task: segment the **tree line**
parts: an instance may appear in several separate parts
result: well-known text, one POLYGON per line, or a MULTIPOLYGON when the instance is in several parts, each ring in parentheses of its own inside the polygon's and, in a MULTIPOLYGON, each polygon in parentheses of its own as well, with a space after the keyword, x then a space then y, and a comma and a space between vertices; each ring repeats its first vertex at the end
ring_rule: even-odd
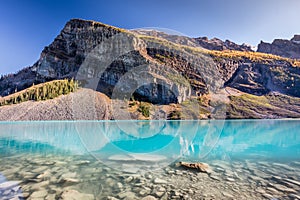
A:
POLYGON ((78 81, 65 79, 63 80, 57 80, 44 83, 36 85, 34 85, 31 87, 21 91, 2 98, 0 98, 0 106, 7 105, 16 104, 21 103, 27 101, 39 101, 51 99, 55 98, 59 96, 68 94, 77 90, 79 86, 78 81))

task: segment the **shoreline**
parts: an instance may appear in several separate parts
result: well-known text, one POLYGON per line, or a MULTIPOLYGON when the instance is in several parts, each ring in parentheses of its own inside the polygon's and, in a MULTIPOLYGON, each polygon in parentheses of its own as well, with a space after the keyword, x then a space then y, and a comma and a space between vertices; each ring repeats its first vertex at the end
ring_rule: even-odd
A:
POLYGON ((162 120, 141 120, 137 119, 121 120, 18 120, 14 121, 12 120, 8 121, 0 120, 0 124, 3 123, 43 123, 61 123, 59 122, 66 123, 87 122, 133 122, 131 121, 138 122, 158 122, 162 121, 169 122, 186 122, 193 121, 193 122, 197 121, 201 122, 201 121, 205 122, 216 121, 236 121, 234 122, 243 121, 300 121, 300 118, 278 118, 274 119, 205 119, 185 120, 168 120, 170 119, 162 120))

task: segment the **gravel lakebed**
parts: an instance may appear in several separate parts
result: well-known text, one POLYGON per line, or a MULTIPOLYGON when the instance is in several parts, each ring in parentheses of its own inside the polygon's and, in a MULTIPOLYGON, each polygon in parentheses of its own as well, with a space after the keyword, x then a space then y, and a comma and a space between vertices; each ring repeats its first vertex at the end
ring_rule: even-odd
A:
MULTIPOLYGON (((231 161, 229 162, 221 160, 211 160, 207 162, 210 166, 212 170, 212 174, 202 173, 177 167, 174 163, 165 167, 140 171, 133 173, 121 171, 109 166, 110 164, 95 159, 95 157, 87 155, 74 156, 74 155, 67 156, 32 154, 21 154, 10 156, 1 156, 0 161, 0 199, 27 199, 36 200, 43 199, 47 200, 62 199, 105 199, 109 200, 124 199, 128 200, 137 199, 147 200, 164 199, 201 199, 205 200, 212 199, 300 199, 300 162, 296 161, 285 163, 251 160, 231 161)), ((128 167, 136 165, 134 163, 129 163, 128 167)), ((125 162, 127 161, 120 161, 120 165, 125 162)))

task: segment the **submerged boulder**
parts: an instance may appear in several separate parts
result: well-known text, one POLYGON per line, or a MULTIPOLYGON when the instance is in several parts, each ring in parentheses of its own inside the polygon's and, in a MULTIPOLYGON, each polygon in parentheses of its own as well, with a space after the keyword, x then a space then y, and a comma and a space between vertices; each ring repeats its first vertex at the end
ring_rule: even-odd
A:
POLYGON ((198 170, 200 172, 210 174, 212 171, 208 164, 204 163, 193 163, 183 162, 179 162, 178 165, 187 169, 191 169, 198 170))

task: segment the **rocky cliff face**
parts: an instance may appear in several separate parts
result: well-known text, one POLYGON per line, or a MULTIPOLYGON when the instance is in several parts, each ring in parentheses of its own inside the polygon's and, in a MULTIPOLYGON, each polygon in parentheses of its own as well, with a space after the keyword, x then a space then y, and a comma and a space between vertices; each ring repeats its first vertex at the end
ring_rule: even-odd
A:
POLYGON ((225 85, 231 87, 235 88, 239 90, 250 94, 259 95, 265 95, 271 92, 278 92, 292 96, 300 97, 300 78, 299 74, 300 70, 299 67, 294 67, 288 63, 276 63, 270 64, 245 63, 239 66, 231 78, 225 85))
MULTIPOLYGON (((163 74, 170 70, 171 74, 173 69, 169 69, 162 72, 156 69, 159 63, 147 55, 146 44, 139 40, 133 33, 93 21, 75 19, 68 22, 60 33, 51 44, 42 51, 40 58, 33 66, 16 74, 9 77, 4 77, 1 81, 0 95, 3 96, 10 94, 18 90, 24 89, 33 84, 55 79, 72 78, 79 78, 84 87, 90 87, 111 96, 116 85, 121 77, 127 73, 131 73, 131 78, 128 74, 126 80, 123 86, 131 87, 126 89, 140 97, 152 102, 170 103, 182 102, 190 93, 190 87, 173 81, 163 74), (138 66, 143 66, 143 76, 137 72, 133 73, 131 71, 139 71, 138 66), (90 85, 95 78, 99 80, 97 85, 90 85), (146 85, 142 85, 142 81, 145 81, 146 85), (77 76, 80 71, 80 75, 84 74, 84 76, 77 76), (135 81, 138 77, 139 81, 135 81)), ((122 93, 122 98, 129 98, 128 94, 122 93)))
POLYGON ((258 50, 256 51, 260 52, 272 54, 290 58, 299 59, 300 59, 300 35, 294 35, 294 37, 290 40, 276 39, 270 44, 271 43, 266 43, 262 41, 261 42, 258 46, 258 50))
POLYGON ((106 38, 108 38, 120 32, 120 30, 97 22, 80 20, 76 19, 69 21, 61 32, 49 46, 44 49, 38 62, 34 67, 36 70, 38 75, 45 77, 51 78, 55 78, 74 77, 83 61, 89 52, 90 52, 106 38))

